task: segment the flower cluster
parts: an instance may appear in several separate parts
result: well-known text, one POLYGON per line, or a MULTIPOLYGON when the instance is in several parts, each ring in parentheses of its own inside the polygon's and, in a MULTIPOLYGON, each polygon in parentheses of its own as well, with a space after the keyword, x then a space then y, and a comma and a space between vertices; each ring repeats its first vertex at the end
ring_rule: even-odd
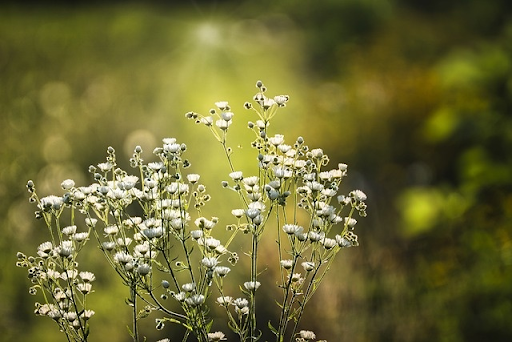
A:
MULTIPOLYGON (((44 299, 44 303, 35 302, 35 314, 49 317, 57 323, 61 331, 65 332, 67 336, 77 341, 86 341, 89 333, 89 320, 96 312, 87 308, 86 301, 88 295, 93 292, 92 283, 95 279, 95 275, 87 271, 79 271, 79 265, 76 256, 89 239, 90 227, 84 226, 85 230, 81 232, 73 220, 70 225, 60 226, 60 219, 64 210, 72 207, 69 194, 62 196, 49 196, 38 199, 34 182, 28 181, 27 186, 31 201, 37 203, 36 217, 45 220, 52 241, 47 241, 40 244, 37 249, 36 256, 27 256, 19 251, 17 265, 28 269, 28 277, 33 285, 29 290, 30 294, 35 295, 41 290, 44 299)), ((67 180, 62 183, 62 189, 67 190, 74 187, 74 181, 67 180)))
POLYGON ((157 161, 144 163, 141 146, 135 147, 130 163, 136 176, 118 167, 114 148, 108 147, 106 161, 88 168, 94 181, 89 186, 76 186, 73 180, 62 181, 63 195, 38 198, 33 181, 27 183, 31 200, 37 204, 36 218, 44 219, 52 239, 38 246, 36 257, 28 257, 18 252, 18 266, 27 267, 32 284, 31 293, 43 290, 46 303, 36 303, 36 314, 52 317, 70 340, 86 341, 89 334, 89 318, 95 313, 86 306, 86 296, 91 293, 95 274, 78 270, 78 255, 89 239, 94 239, 108 262, 129 290, 128 303, 133 313, 131 333, 134 341, 139 341, 138 321, 154 312, 160 316, 156 320, 156 328, 161 331, 167 322, 181 324, 201 342, 226 340, 224 332, 210 332, 209 299, 214 292, 220 295, 216 301, 226 312, 228 327, 238 335, 241 341, 256 340, 261 331, 257 326, 257 294, 260 287, 258 258, 259 246, 269 225, 277 227, 277 256, 281 278, 276 281, 282 293, 277 324, 267 323, 277 341, 282 341, 286 335, 299 341, 311 341, 317 339, 313 332, 298 328, 306 306, 340 250, 358 245, 358 238, 354 231, 357 221, 353 215, 366 216, 366 195, 358 189, 345 195, 339 194, 342 180, 347 176, 347 165, 340 163, 333 169, 325 170, 330 158, 320 148, 310 149, 301 136, 288 145, 284 135, 269 133, 270 121, 289 100, 288 95, 266 96, 266 87, 258 80, 258 93, 243 106, 257 114, 257 120, 247 123, 255 138, 251 145, 256 151, 256 164, 255 174, 247 176, 234 166, 233 151, 228 145, 228 134, 235 115, 227 101, 217 102, 206 117, 191 111, 185 116, 208 128, 223 148, 231 171, 222 186, 236 193, 241 201, 231 212, 236 222, 227 225, 230 234, 225 242, 217 239, 215 233, 219 218, 203 216, 202 209, 211 198, 200 180, 200 175, 186 172, 191 163, 184 157, 188 147, 173 138, 163 139, 163 144, 152 151, 157 161), (224 280, 240 257, 228 248, 239 232, 243 232, 240 244, 251 246, 244 254, 250 256, 250 268, 244 275, 244 282, 240 284, 241 296, 228 296, 224 287, 224 280))

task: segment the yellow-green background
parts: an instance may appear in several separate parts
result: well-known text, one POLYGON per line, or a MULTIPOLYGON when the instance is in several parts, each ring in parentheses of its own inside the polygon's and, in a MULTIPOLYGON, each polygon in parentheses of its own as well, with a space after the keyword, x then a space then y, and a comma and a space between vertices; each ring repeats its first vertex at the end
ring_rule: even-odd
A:
MULTIPOLYGON (((33 218, 34 207, 27 202, 26 181, 33 178, 41 196, 58 192, 61 180, 72 177, 80 186, 91 182, 86 167, 104 160, 106 147, 112 144, 125 167, 134 145, 142 145, 149 160, 151 149, 165 137, 175 137, 188 144, 192 170, 200 174, 213 197, 204 214, 221 216, 226 224, 230 208, 238 207, 233 196, 220 189, 219 181, 227 178, 228 170, 219 147, 205 129, 186 121, 184 113, 191 110, 206 113, 216 100, 228 100, 236 114, 231 138, 249 142, 245 124, 252 118, 241 106, 255 93, 255 80, 262 79, 272 94, 290 94, 291 101, 271 126, 291 142, 300 134, 311 147, 322 147, 335 166, 337 162, 349 163, 349 174, 344 190, 359 188, 368 194, 369 215, 357 227, 361 247, 343 251, 305 316, 303 327, 330 341, 512 341, 512 13, 506 0, 408 1, 404 0, 234 1, 195 1, 87 2, 64 5, 57 2, 14 2, 0 5, 0 326, 0 341, 65 341, 50 320, 32 315, 34 298, 29 295, 25 270, 14 267, 17 250, 31 255, 45 238, 45 227, 33 218)), ((125 327, 130 316, 124 301, 127 292, 116 283, 114 275, 94 253, 81 262, 95 271, 98 279, 90 303, 96 314, 92 320, 91 341, 130 341, 125 327)), ((151 342, 172 334, 170 326, 157 335, 152 316, 144 328, 151 342)), ((253 161, 249 147, 235 148, 240 168, 250 170, 244 163, 253 161)), ((271 299, 260 305, 263 329, 275 310, 271 299)), ((234 271, 228 277, 234 285, 247 280, 234 271)), ((272 283, 264 285, 271 294, 272 283)), ((273 250, 271 241, 264 252, 273 250)))

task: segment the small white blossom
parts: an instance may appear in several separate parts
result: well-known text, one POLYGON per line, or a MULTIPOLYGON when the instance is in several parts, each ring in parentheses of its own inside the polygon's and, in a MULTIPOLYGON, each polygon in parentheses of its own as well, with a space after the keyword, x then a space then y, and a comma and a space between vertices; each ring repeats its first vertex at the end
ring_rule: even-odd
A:
POLYGON ((313 262, 304 262, 301 264, 306 272, 312 271, 315 267, 315 263, 313 262))
POLYGON ((150 273, 151 269, 151 268, 148 264, 144 263, 145 264, 141 264, 138 266, 137 267, 136 271, 141 275, 146 275, 150 273))
POLYGON ((367 198, 366 194, 363 191, 359 190, 355 190, 350 193, 350 195, 357 201, 362 202, 366 200, 367 198))
POLYGON ((323 244, 324 248, 328 249, 328 250, 333 248, 337 244, 336 240, 330 238, 326 238, 323 240, 323 244))
POLYGON ((245 211, 242 209, 233 209, 231 212, 235 217, 240 218, 242 217, 245 211))
POLYGON ((84 310, 81 315, 81 317, 85 320, 87 320, 91 318, 95 313, 93 310, 84 310))
POLYGON ((278 134, 277 134, 273 137, 271 137, 268 139, 271 144, 275 146, 276 146, 280 145, 284 143, 284 135, 278 134))
POLYGON ((117 252, 114 256, 114 261, 121 264, 125 264, 133 262, 133 257, 129 254, 125 252, 117 252))
POLYGON ((249 282, 245 282, 244 285, 245 288, 250 291, 254 291, 258 289, 260 287, 261 283, 257 281, 251 281, 249 282))
POLYGON ((113 164, 109 162, 103 162, 105 163, 100 163, 97 165, 99 169, 103 172, 106 172, 112 169, 113 168, 113 164))
POLYGON ((213 342, 221 341, 222 340, 226 340, 224 333, 223 333, 219 331, 212 333, 208 333, 208 341, 213 342))
POLYGON ((185 302, 191 306, 197 306, 201 305, 204 301, 205 299, 204 295, 199 294, 195 294, 190 297, 185 299, 185 302))
POLYGON ((233 172, 232 172, 228 175, 235 181, 241 180, 243 179, 243 175, 242 171, 235 171, 233 172))
POLYGON ((194 184, 198 182, 200 178, 200 175, 198 174, 189 174, 187 175, 187 179, 190 183, 194 184))
POLYGON ((81 279, 85 282, 91 282, 95 280, 95 275, 91 272, 86 271, 84 272, 80 272, 79 275, 81 279))
POLYGON ((283 231, 288 234, 291 235, 292 235, 299 231, 300 230, 304 229, 303 228, 297 225, 293 224, 285 224, 283 227, 283 231))
POLYGON ((77 285, 77 289, 83 294, 87 294, 91 292, 92 288, 92 284, 88 283, 80 283, 77 285))
POLYGON ((319 148, 311 150, 311 155, 314 157, 312 158, 317 158, 317 159, 321 158, 324 154, 322 149, 319 148))
POLYGON ((229 105, 227 101, 217 101, 219 102, 215 102, 215 104, 219 110, 223 111, 225 110, 229 110, 229 105))
POLYGON ((206 257, 201 260, 202 265, 208 268, 213 268, 218 264, 218 260, 216 258, 212 257, 206 257))
POLYGON ((244 184, 250 187, 252 187, 258 184, 259 178, 256 176, 249 176, 251 177, 244 178, 243 181, 244 184))
POLYGON ((247 300, 248 299, 242 298, 238 298, 234 300, 233 299, 232 304, 235 306, 241 309, 242 308, 247 307, 249 304, 247 300))
POLYGON ((75 185, 75 184, 74 180, 70 179, 65 179, 61 184, 62 189, 64 190, 68 190, 74 187, 75 185))
POLYGON ((89 233, 87 232, 82 232, 80 233, 76 233, 72 236, 72 240, 79 242, 85 241, 89 237, 89 233))
POLYGON ((293 261, 291 260, 281 260, 280 263, 283 268, 287 269, 291 269, 293 265, 293 261))
POLYGON ((306 340, 311 340, 316 339, 316 336, 314 332, 306 330, 301 330, 299 333, 300 337, 306 340))
POLYGON ((229 296, 226 296, 222 297, 218 297, 216 301, 217 301, 217 303, 224 306, 230 304, 233 300, 233 298, 229 296))
POLYGON ((107 235, 114 235, 118 233, 119 232, 119 228, 117 226, 113 225, 112 225, 104 228, 104 233, 107 235))
POLYGON ((214 269, 214 271, 218 276, 223 277, 227 275, 231 270, 229 267, 221 266, 216 266, 214 269))
POLYGON ((87 218, 86 217, 85 222, 88 227, 95 227, 98 221, 97 219, 93 218, 87 218))
POLYGON ((191 237, 196 240, 197 240, 203 237, 204 234, 202 230, 192 230, 190 233, 191 237))

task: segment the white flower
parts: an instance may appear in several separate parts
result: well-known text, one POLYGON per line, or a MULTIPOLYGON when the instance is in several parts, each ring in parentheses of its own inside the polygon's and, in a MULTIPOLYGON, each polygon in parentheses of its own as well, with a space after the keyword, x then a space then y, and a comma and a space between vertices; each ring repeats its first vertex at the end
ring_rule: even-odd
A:
POLYGON ((232 304, 235 306, 241 309, 242 308, 247 307, 249 304, 247 300, 248 299, 242 298, 238 298, 234 300, 233 299, 232 304))
POLYGON ((212 220, 209 220, 203 217, 201 217, 195 220, 196 227, 197 226, 199 227, 197 228, 202 228, 210 230, 215 226, 218 221, 218 218, 216 217, 212 217, 212 220))
POLYGON ((331 174, 329 172, 325 171, 318 173, 319 178, 324 181, 330 181, 331 179, 331 174))
POLYGON ((198 174, 189 174, 187 175, 187 179, 190 183, 194 184, 198 182, 200 178, 200 175, 198 174))
POLYGON ((229 106, 227 101, 218 101, 220 102, 215 102, 215 104, 218 108, 218 109, 222 111, 227 110, 229 110, 229 106))
POLYGON ((312 271, 315 267, 315 263, 313 262, 304 262, 301 264, 306 272, 312 271))
POLYGON ((324 238, 325 237, 325 233, 321 232, 318 232, 310 231, 308 234, 309 239, 313 242, 316 242, 324 238))
POLYGON ((344 163, 339 163, 338 166, 339 170, 343 172, 347 171, 348 167, 348 165, 344 163))
POLYGON ((284 143, 284 135, 279 134, 275 134, 275 136, 268 139, 271 144, 275 146, 276 146, 280 145, 284 143))
POLYGON ((102 243, 102 246, 105 250, 110 251, 114 249, 115 247, 115 243, 110 241, 106 241, 102 243))
POLYGON ((185 302, 190 305, 192 306, 196 306, 200 305, 204 302, 205 298, 204 295, 199 294, 195 294, 190 297, 185 299, 185 302))
POLYGON ((95 280, 95 275, 91 272, 86 271, 84 272, 80 272, 79 275, 81 279, 85 282, 91 282, 95 280))
POLYGON ((243 216, 244 212, 244 210, 242 209, 233 209, 231 212, 235 217, 240 218, 243 216))
POLYGON ((87 294, 91 292, 92 288, 92 284, 88 283, 80 283, 77 285, 77 289, 83 294, 87 294))
POLYGON ((213 118, 211 117, 203 117, 198 121, 201 123, 202 123, 207 126, 211 126, 213 123, 213 118))
POLYGON ((190 292, 194 291, 196 287, 195 283, 191 282, 193 283, 187 283, 182 285, 182 289, 186 292, 190 292))
POLYGON ((116 241, 119 246, 125 247, 129 246, 132 242, 133 240, 131 238, 125 237, 127 238, 118 238, 116 241))
POLYGON ((72 236, 72 240, 79 242, 85 241, 89 236, 89 233, 87 232, 82 232, 80 233, 76 233, 72 236))
POLYGON ((344 172, 338 169, 334 169, 329 171, 330 177, 333 179, 338 179, 342 177, 344 172))
POLYGON ((163 236, 163 229, 162 227, 158 227, 156 228, 152 228, 144 229, 141 233, 149 239, 156 238, 163 236))
POLYGON ((328 250, 333 248, 337 244, 336 240, 330 238, 326 238, 323 240, 323 244, 324 248, 328 249, 328 250))
POLYGON ((182 194, 186 193, 189 191, 189 187, 188 184, 187 184, 175 182, 166 187, 166 191, 167 191, 171 194, 177 194, 175 193, 182 194))
POLYGON ((203 237, 204 234, 202 230, 192 230, 190 233, 191 237, 196 240, 197 240, 203 237))
POLYGON ((358 221, 353 218, 349 217, 345 217, 344 220, 346 226, 347 224, 347 227, 352 228, 356 225, 357 222, 358 221))
POLYGON ((216 301, 217 301, 218 304, 222 305, 226 305, 231 303, 233 299, 233 298, 229 296, 225 296, 223 297, 218 297, 216 301))
POLYGON ((75 186, 75 182, 71 179, 65 179, 61 184, 62 189, 64 190, 68 190, 74 187, 75 186))
POLYGON ((258 289, 260 287, 261 283, 257 281, 251 281, 249 282, 245 282, 244 285, 245 288, 250 291, 254 291, 258 289))
POLYGON ((133 261, 133 257, 129 254, 125 252, 117 252, 114 256, 114 261, 121 264, 125 264, 130 263, 133 261))
POLYGON ((251 176, 243 179, 244 184, 250 187, 254 187, 253 186, 258 184, 258 182, 259 178, 256 176, 251 176))
POLYGON ((95 313, 93 310, 84 310, 81 315, 81 317, 85 320, 87 320, 91 318, 95 313))
POLYGON ((214 269, 214 271, 218 276, 223 277, 227 275, 229 273, 231 269, 229 267, 221 266, 216 266, 214 269))
POLYGON ((221 118, 226 121, 230 121, 234 115, 234 113, 230 112, 225 112, 221 113, 221 118))
POLYGON ((113 164, 109 162, 103 162, 105 163, 100 163, 97 165, 99 169, 103 172, 106 172, 112 169, 113 168, 113 164))
POLYGON ((62 241, 60 246, 56 247, 58 248, 56 249, 58 254, 63 257, 69 257, 74 251, 73 245, 72 241, 66 240, 64 241, 62 241))
POLYGON ((208 268, 213 268, 218 264, 218 260, 216 258, 212 257, 204 257, 201 262, 203 266, 207 267, 208 268))
POLYGON ((339 235, 335 235, 336 241, 340 247, 344 248, 351 247, 352 245, 352 243, 347 239, 346 238, 339 235))
POLYGON ((186 297, 186 293, 185 292, 181 292, 177 294, 173 294, 173 296, 177 301, 182 302, 184 301, 186 297))
POLYGON ((60 197, 52 195, 48 196, 47 196, 40 199, 40 209, 45 210, 53 209, 57 210, 60 209, 63 203, 63 199, 60 197))
POLYGON ((291 260, 281 260, 280 263, 283 268, 287 269, 291 269, 293 265, 293 261, 291 260))
POLYGON ((118 233, 119 232, 119 228, 117 226, 113 225, 103 228, 106 235, 114 235, 118 233))
POLYGON ((288 234, 291 235, 292 235, 299 231, 300 230, 304 229, 303 228, 297 225, 291 224, 285 224, 283 227, 283 231, 288 234))
POLYGON ((233 171, 235 172, 231 172, 229 175, 234 181, 241 180, 243 179, 243 175, 242 171, 233 171))
POLYGON ((66 312, 63 314, 64 318, 71 322, 77 319, 77 313, 73 311, 68 311, 70 312, 66 312))
POLYGON ((47 241, 39 245, 38 250, 39 251, 46 253, 50 252, 53 248, 53 246, 51 242, 47 241))
POLYGON ((316 339, 316 336, 314 332, 306 330, 301 330, 299 333, 300 337, 307 340, 311 340, 316 339))
POLYGON ((98 221, 97 219, 93 218, 85 218, 85 222, 88 227, 95 227, 98 221))
POLYGON ((314 157, 312 158, 317 158, 317 159, 322 157, 324 154, 322 149, 319 148, 311 150, 311 155, 314 157))
POLYGON ((289 96, 287 95, 278 95, 274 97, 274 99, 275 103, 279 106, 282 107, 286 106, 286 102, 289 100, 289 96))
POLYGON ((260 103, 265 110, 270 108, 272 106, 276 104, 276 102, 272 99, 268 98, 264 98, 262 102, 261 100, 260 103))
POLYGON ((140 275, 146 275, 150 273, 151 268, 148 264, 144 263, 139 265, 136 270, 140 275))
POLYGON ((208 340, 212 342, 220 341, 222 340, 226 340, 224 333, 223 333, 219 331, 212 333, 208 333, 208 340))
POLYGON ((79 272, 75 269, 73 270, 64 270, 63 274, 62 272, 61 275, 61 279, 65 281, 69 279, 74 279, 77 277, 78 273, 79 272))
POLYGON ((138 180, 138 177, 134 176, 125 176, 122 178, 122 182, 119 185, 120 188, 124 190, 129 190, 133 188, 136 184, 138 180))
POLYGON ((228 121, 221 119, 216 121, 216 125, 219 129, 223 130, 227 130, 230 125, 231 125, 232 121, 228 121))
POLYGON ((181 151, 181 145, 177 143, 173 142, 171 143, 165 143, 163 146, 164 151, 168 152, 173 153, 173 154, 178 152, 181 151))
POLYGON ((363 191, 359 190, 355 190, 350 193, 350 195, 357 201, 362 202, 366 200, 367 198, 366 194, 363 191))

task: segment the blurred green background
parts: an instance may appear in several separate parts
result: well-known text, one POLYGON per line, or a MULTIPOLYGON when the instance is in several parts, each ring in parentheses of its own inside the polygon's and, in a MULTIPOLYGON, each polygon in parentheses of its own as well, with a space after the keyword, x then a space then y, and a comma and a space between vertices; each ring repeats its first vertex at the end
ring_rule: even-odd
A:
MULTIPOLYGON (((33 255, 38 244, 46 239, 43 225, 33 218, 34 207, 28 203, 25 182, 33 178, 41 196, 59 192, 62 179, 73 178, 80 186, 91 182, 86 167, 104 160, 106 148, 112 144, 125 167, 135 145, 139 144, 149 153, 165 137, 175 137, 188 144, 193 171, 199 172, 213 197, 204 213, 224 217, 233 206, 218 184, 228 173, 220 148, 205 129, 186 121, 184 113, 191 110, 206 113, 216 100, 228 100, 236 114, 233 136, 246 140, 245 123, 252 119, 241 106, 254 95, 256 80, 262 79, 271 94, 290 94, 290 104, 282 110, 272 127, 292 140, 301 134, 311 147, 322 147, 333 163, 344 162, 350 165, 345 190, 360 188, 369 195, 369 216, 358 224, 360 247, 344 251, 308 310, 303 327, 330 341, 512 341, 512 32, 512 14, 508 0, 443 0, 191 1, 98 2, 91 1, 64 6, 58 2, 3 3, 0 7, 0 133, 3 145, 0 152, 0 223, 3 234, 0 244, 0 341, 65 341, 50 320, 32 315, 34 298, 28 294, 26 270, 14 267, 17 250, 33 255)), ((125 292, 97 257, 82 261, 95 271, 98 279, 89 305, 97 312, 92 323, 92 341, 129 341, 125 326, 130 313, 124 303, 125 292)), ((172 328, 156 334, 153 317, 148 320, 146 331, 150 341, 172 335, 172 328)), ((260 307, 265 316, 273 313, 271 304, 260 307)), ((241 160, 252 160, 241 156, 248 148, 235 151, 241 160)), ((231 274, 233 283, 242 282, 231 274)))

